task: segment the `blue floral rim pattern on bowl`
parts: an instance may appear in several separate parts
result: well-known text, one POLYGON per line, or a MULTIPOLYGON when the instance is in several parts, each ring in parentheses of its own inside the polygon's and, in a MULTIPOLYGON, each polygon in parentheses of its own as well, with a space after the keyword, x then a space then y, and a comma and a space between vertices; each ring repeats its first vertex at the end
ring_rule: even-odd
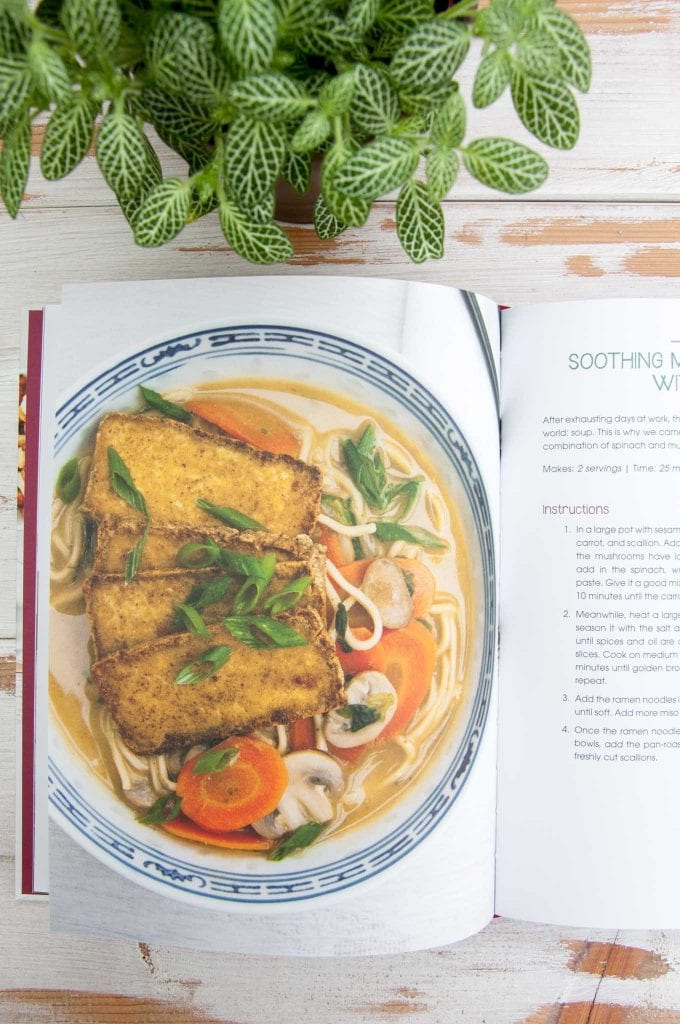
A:
POLYGON ((482 655, 475 692, 465 729, 454 755, 417 809, 387 835, 355 852, 318 867, 278 870, 275 874, 229 870, 228 863, 218 868, 199 866, 128 834, 91 804, 52 756, 49 760, 48 792, 53 814, 83 846, 108 863, 155 889, 196 902, 216 902, 256 906, 300 902, 353 887, 372 878, 405 857, 436 827, 458 796, 474 762, 487 717, 491 694, 496 631, 496 605, 493 534, 487 497, 475 458, 458 426, 443 405, 411 373, 374 349, 318 331, 281 326, 244 325, 199 331, 151 345, 102 372, 74 394, 57 411, 54 450, 58 456, 64 446, 108 410, 111 404, 141 384, 193 361, 246 356, 266 356, 281 361, 292 358, 338 370, 369 383, 405 409, 424 427, 465 490, 480 551, 483 582, 482 655))

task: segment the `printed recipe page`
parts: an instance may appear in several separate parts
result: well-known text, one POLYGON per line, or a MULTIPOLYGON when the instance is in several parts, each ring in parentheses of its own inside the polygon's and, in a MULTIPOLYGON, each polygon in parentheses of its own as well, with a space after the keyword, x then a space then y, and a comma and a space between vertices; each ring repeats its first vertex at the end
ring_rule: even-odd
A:
POLYGON ((680 769, 680 301, 622 301, 545 305, 504 314, 500 701, 497 908, 499 914, 575 926, 619 928, 660 928, 680 926, 680 889, 677 884, 677 851, 680 838, 677 780, 680 769))

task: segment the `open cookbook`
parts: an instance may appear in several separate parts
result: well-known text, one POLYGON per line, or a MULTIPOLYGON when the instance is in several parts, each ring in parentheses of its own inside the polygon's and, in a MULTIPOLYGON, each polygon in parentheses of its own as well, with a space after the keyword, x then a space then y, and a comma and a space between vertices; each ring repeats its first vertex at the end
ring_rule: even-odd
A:
POLYGON ((291 955, 388 953, 449 943, 481 930, 495 914, 571 926, 654 929, 680 926, 678 771, 680 767, 680 300, 614 300, 535 305, 500 312, 492 301, 453 288, 400 281, 318 277, 252 277, 66 287, 60 304, 30 314, 22 411, 25 469, 19 482, 24 559, 19 894, 49 893, 51 928, 216 950, 291 955))

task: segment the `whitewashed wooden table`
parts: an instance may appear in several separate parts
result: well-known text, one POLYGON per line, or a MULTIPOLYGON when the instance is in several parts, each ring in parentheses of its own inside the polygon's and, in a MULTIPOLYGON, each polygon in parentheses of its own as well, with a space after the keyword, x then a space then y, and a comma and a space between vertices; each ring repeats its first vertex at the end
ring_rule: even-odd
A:
MULTIPOLYGON (((316 1024, 400 1020, 431 1024, 458 1021, 499 1024, 680 1024, 680 933, 590 933, 497 920, 475 938, 445 949, 377 960, 316 961, 216 956, 127 943, 49 936, 47 905, 14 902, 14 641, 16 377, 24 309, 57 300, 63 282, 263 273, 228 252, 214 216, 191 226, 162 250, 139 250, 90 157, 69 180, 48 186, 33 169, 23 211, 14 225, 0 212, 1 299, 0 304, 1 468, 0 501, 0 1024, 270 1024, 303 1018, 316 1024)), ((298 255, 290 265, 263 272, 378 275, 417 278, 478 289, 504 304, 568 298, 678 295, 680 283, 680 0, 561 0, 590 37, 595 68, 592 92, 582 101, 583 133, 575 151, 549 154, 552 175, 540 191, 526 200, 500 199, 465 178, 446 205, 447 253, 444 261, 416 268, 407 262, 395 237, 393 202, 381 202, 366 228, 322 244, 306 226, 290 229, 298 255)), ((476 122, 480 135, 493 132, 527 140, 508 103, 500 102, 476 122)))

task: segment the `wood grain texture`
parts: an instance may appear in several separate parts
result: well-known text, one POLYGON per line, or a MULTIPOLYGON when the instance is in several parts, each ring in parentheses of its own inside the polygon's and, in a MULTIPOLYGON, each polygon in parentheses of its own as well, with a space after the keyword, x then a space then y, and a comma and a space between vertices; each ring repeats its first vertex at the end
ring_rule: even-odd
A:
MULTIPOLYGON (((388 1021, 440 1024, 680 1024, 680 936, 655 932, 591 932, 495 920, 483 933, 455 946, 406 956, 341 962, 218 956, 133 943, 48 935, 48 906, 14 901, 14 586, 15 546, 14 475, 17 353, 26 307, 56 300, 64 282, 272 273, 358 274, 427 280, 478 289, 505 303, 623 295, 677 295, 680 272, 680 129, 680 3, 676 0, 560 0, 590 36, 595 66, 592 94, 582 99, 582 138, 573 152, 557 153, 538 146, 551 162, 551 177, 541 191, 519 202, 496 196, 462 175, 446 207, 447 259, 419 268, 407 263, 395 237, 393 202, 379 203, 366 227, 324 244, 307 227, 292 229, 298 256, 290 266, 262 270, 243 263, 228 250, 213 217, 187 228, 169 247, 147 251, 136 248, 91 155, 65 182, 44 183, 34 160, 25 208, 14 225, 0 212, 0 258, 5 276, 0 317, 0 578, 0 780, 0 1023, 11 1024, 270 1024, 303 1018, 317 1024, 378 1024, 388 1021)), ((531 142, 505 99, 474 120, 473 134, 501 133, 531 142)), ((182 165, 164 150, 166 173, 182 172, 182 165)), ((36 159, 43 129, 37 126, 33 141, 36 159)), ((470 71, 462 86, 469 91, 470 71)))

